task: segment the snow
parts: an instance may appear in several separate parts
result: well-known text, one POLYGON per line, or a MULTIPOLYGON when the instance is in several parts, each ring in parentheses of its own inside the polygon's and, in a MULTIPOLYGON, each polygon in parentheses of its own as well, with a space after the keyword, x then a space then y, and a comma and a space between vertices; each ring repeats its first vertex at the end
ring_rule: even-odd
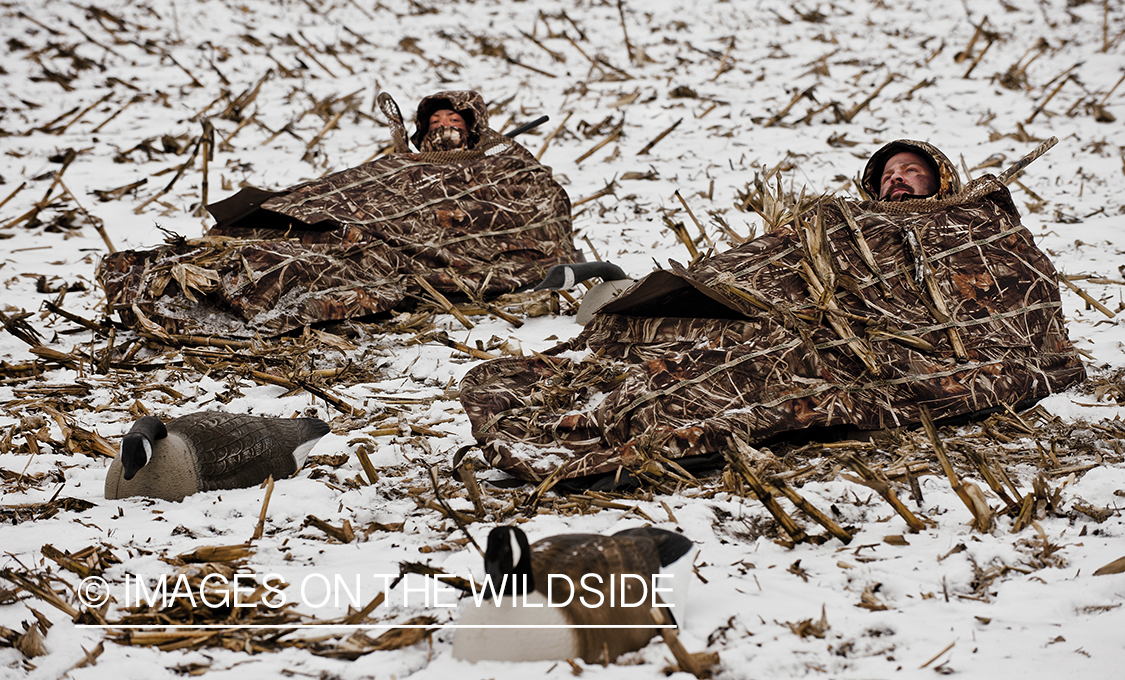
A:
MULTIPOLYGON (((143 248, 163 241, 165 229, 193 238, 210 222, 193 214, 202 197, 200 159, 157 201, 210 116, 221 142, 210 165, 208 202, 229 196, 243 181, 272 190, 365 162, 391 139, 374 97, 386 89, 407 113, 420 97, 442 89, 478 89, 490 103, 507 102, 492 127, 550 115, 551 121, 520 139, 533 153, 564 119, 565 128, 542 153, 576 204, 616 181, 614 193, 575 207, 577 239, 637 277, 688 253, 663 224, 664 213, 695 228, 674 195, 677 190, 714 238, 719 217, 740 235, 762 230, 758 217, 733 207, 755 173, 784 163, 786 188, 849 192, 867 157, 885 142, 904 137, 930 141, 970 170, 997 156, 1005 168, 1052 134, 1061 140, 1011 187, 1027 226, 1061 271, 1114 312, 1125 305, 1125 86, 1108 94, 1125 72, 1125 10, 1117 3, 1042 0, 1036 3, 851 0, 801 4, 748 0, 496 1, 362 0, 108 0, 86 7, 59 0, 3 2, 0 202, 4 314, 26 313, 49 347, 65 352, 94 340, 40 307, 59 296, 36 289, 83 284, 65 296, 64 309, 96 320, 104 300, 92 277, 105 244, 83 211, 100 219, 116 248, 143 248), (55 201, 40 216, 45 224, 80 203, 75 228, 28 227, 17 219, 47 195, 64 150, 80 152, 61 179, 73 199, 55 201), (327 120, 304 112, 319 101, 354 93, 361 102, 302 157, 327 120), (248 110, 260 123, 240 127, 217 114, 271 71, 248 110), (966 60, 956 61, 985 17, 995 41, 973 67, 984 38, 966 60), (120 200, 101 202, 93 192, 148 182, 120 200), (1008 90, 999 76, 1022 65, 1024 85, 1008 90), (765 124, 808 87, 814 90, 775 125, 765 124), (577 162, 623 120, 622 136, 577 162), (683 122, 645 156, 636 153, 681 118, 683 122), (1118 122, 1096 122, 1090 105, 1101 104, 1118 122), (46 130, 93 106, 59 135, 46 130), (488 41, 505 49, 508 60, 480 52, 488 41), (163 152, 165 134, 177 139, 184 153, 163 152), (848 121, 845 112, 891 81, 848 121), (44 77, 64 73, 67 87, 44 77)), ((1006 517, 987 535, 970 530, 970 515, 943 477, 923 476, 920 515, 933 524, 917 535, 872 491, 842 479, 805 483, 800 492, 821 509, 835 506, 858 532, 851 544, 781 546, 761 531, 773 522, 756 500, 692 493, 629 502, 667 529, 679 528, 700 545, 681 639, 689 651, 719 651, 718 677, 928 677, 936 671, 970 677, 1113 677, 1125 663, 1125 574, 1093 576, 1095 569, 1123 556, 1125 465, 1106 463, 1055 480, 1063 507, 1015 535, 1006 517), (823 614, 829 627, 819 636, 800 637, 788 626, 823 614), (1114 510, 1102 524, 1073 510, 1074 503, 1114 510), (857 607, 866 590, 885 610, 857 607)), ((340 429, 321 440, 311 455, 352 454, 367 441, 379 478, 373 485, 342 483, 364 474, 356 455, 333 472, 337 483, 302 472, 276 484, 249 568, 298 585, 312 573, 360 577, 365 604, 403 561, 426 561, 450 573, 481 576, 481 559, 472 547, 420 552, 464 535, 407 491, 429 485, 428 464, 448 475, 452 455, 473 439, 460 403, 444 396, 475 362, 441 344, 373 345, 365 358, 383 379, 340 393, 357 408, 403 412, 448 436, 381 435, 340 429), (342 545, 303 525, 307 516, 356 528, 357 541, 342 545), (376 523, 404 522, 403 531, 362 530, 376 523), (392 402, 388 397, 438 398, 430 405, 392 402)), ((265 491, 257 488, 195 494, 181 503, 101 497, 107 461, 44 445, 32 456, 18 434, 0 457, 5 475, 56 474, 63 483, 5 487, 3 506, 45 502, 57 493, 95 503, 87 510, 3 526, 0 569, 59 569, 39 553, 44 544, 71 551, 105 543, 124 561, 104 573, 116 589, 127 573, 156 576, 173 570, 158 558, 205 546, 242 544, 253 534, 265 491)), ((21 633, 33 608, 54 624, 44 636, 48 654, 28 660, 16 649, 0 646, 0 677, 108 679, 177 677, 194 669, 212 678, 299 676, 334 678, 509 678, 570 673, 566 663, 463 663, 451 658, 452 630, 439 630, 426 642, 345 661, 290 648, 258 655, 216 647, 167 652, 106 641, 96 664, 74 668, 104 637, 34 597, 0 604, 0 625, 21 633)), ((201 408, 284 416, 311 411, 328 420, 340 415, 312 396, 243 380, 161 372, 152 379, 186 396, 180 401, 159 390, 119 391, 113 377, 54 367, 33 383, 0 383, 0 439, 40 414, 44 396, 25 387, 88 385, 82 406, 66 414, 113 442, 130 426, 134 399, 169 418, 201 408)), ((1067 329, 1095 378, 1125 369, 1122 325, 1062 289, 1067 329)), ((526 353, 545 350, 579 331, 569 316, 528 318, 521 328, 479 316, 472 332, 443 315, 440 324, 461 343, 516 338, 526 353)), ((1098 423, 1120 421, 1124 407, 1084 386, 1041 402, 1065 423, 1080 423, 1094 450, 1112 451, 1115 441, 1098 423)), ((613 532, 645 522, 633 511, 609 509, 586 515, 533 514, 522 526, 533 540, 560 532, 613 532)), ((608 680, 660 677, 672 655, 658 640, 612 667, 585 666, 585 676, 608 680)), ((426 613, 454 623, 457 610, 406 606, 396 590, 374 617, 387 625, 426 613)), ((25 343, 3 332, 0 359, 15 364, 34 360, 25 343)), ((347 602, 297 610, 324 621, 347 613, 347 602)), ((1021 464, 1012 471, 1028 489, 1038 470, 1021 464)), ((64 439, 54 417, 41 422, 56 443, 64 439)), ((482 545, 491 525, 477 522, 469 529, 482 545)), ((483 468, 482 483, 505 477, 483 468)))

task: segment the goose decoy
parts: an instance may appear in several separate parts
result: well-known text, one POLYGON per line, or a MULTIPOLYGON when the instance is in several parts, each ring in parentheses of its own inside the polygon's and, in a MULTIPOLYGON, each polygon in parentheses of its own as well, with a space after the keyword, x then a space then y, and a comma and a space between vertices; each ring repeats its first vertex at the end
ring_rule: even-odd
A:
POLYGON ((105 482, 105 498, 110 499, 141 496, 177 501, 200 491, 250 487, 259 484, 271 475, 275 478, 288 477, 301 467, 316 442, 331 430, 328 424, 316 418, 287 419, 215 412, 198 412, 165 422, 154 416, 146 416, 138 420, 123 438, 120 453, 110 465, 105 482))
MULTIPOLYGON (((688 584, 684 556, 692 553, 693 543, 683 535, 655 528, 629 529, 610 536, 586 534, 563 534, 543 539, 530 546, 523 530, 513 526, 500 526, 490 532, 485 556, 486 594, 479 602, 474 598, 465 605, 453 643, 453 657, 469 661, 491 660, 524 661, 581 658, 589 663, 610 662, 622 654, 642 648, 659 630, 654 628, 581 628, 573 626, 653 625, 654 582, 665 595, 671 589, 677 601, 688 584), (461 627, 499 624, 518 628, 483 628, 461 627), (656 575, 673 573, 672 584, 656 575), (494 599, 489 584, 501 595, 494 599)), ((663 609, 676 615, 682 612, 663 609)), ((670 598, 660 597, 667 604, 670 598)))
POLYGON ((556 265, 549 270, 541 283, 536 286, 533 290, 558 289, 567 289, 589 278, 598 277, 602 278, 603 282, 594 286, 583 295, 575 321, 581 325, 587 325, 598 310, 607 303, 617 297, 635 283, 620 267, 608 262, 595 261, 583 263, 556 265))

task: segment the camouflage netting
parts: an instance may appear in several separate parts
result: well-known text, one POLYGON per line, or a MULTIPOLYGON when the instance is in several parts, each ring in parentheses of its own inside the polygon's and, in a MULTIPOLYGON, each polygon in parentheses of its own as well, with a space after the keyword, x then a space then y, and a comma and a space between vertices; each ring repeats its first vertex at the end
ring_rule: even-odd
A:
POLYGON ((653 273, 599 313, 580 335, 535 358, 503 358, 475 366, 462 381, 461 399, 489 463, 526 480, 563 479, 641 468, 654 462, 723 452, 733 436, 752 444, 786 433, 826 427, 872 430, 918 424, 922 405, 938 420, 1031 402, 1082 380, 1086 374, 1065 330, 1055 269, 1024 228, 1006 187, 990 175, 971 182, 961 193, 899 203, 826 199, 795 222, 691 267, 653 273))
POLYGON ((577 259, 572 237, 569 198, 550 172, 519 144, 488 128, 487 109, 477 93, 446 92, 424 99, 418 108, 416 143, 422 143, 435 101, 465 113, 472 149, 408 153, 400 120, 392 120, 398 153, 276 193, 249 188, 209 208, 219 223, 203 239, 172 242, 151 250, 119 252, 108 256, 96 273, 106 291, 109 306, 131 324, 157 323, 169 332, 242 337, 277 335, 312 323, 358 317, 393 309, 407 295, 420 294, 419 275, 440 292, 496 296, 538 282, 549 267, 577 259))

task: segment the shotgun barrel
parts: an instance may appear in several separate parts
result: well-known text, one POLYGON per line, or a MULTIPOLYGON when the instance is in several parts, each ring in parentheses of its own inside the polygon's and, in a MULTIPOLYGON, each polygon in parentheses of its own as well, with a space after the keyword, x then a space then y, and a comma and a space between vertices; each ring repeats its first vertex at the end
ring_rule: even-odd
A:
POLYGON ((550 116, 544 115, 532 121, 523 124, 504 134, 509 138, 513 138, 538 126, 548 121, 550 116))

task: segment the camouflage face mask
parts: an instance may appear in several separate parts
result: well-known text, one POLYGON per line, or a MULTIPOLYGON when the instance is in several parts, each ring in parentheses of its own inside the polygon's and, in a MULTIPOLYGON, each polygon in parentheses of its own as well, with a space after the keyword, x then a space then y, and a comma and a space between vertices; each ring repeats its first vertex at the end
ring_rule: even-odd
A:
POLYGON ((424 152, 443 151, 448 151, 465 148, 467 143, 467 133, 459 128, 436 126, 429 129, 421 141, 420 150, 424 152))

